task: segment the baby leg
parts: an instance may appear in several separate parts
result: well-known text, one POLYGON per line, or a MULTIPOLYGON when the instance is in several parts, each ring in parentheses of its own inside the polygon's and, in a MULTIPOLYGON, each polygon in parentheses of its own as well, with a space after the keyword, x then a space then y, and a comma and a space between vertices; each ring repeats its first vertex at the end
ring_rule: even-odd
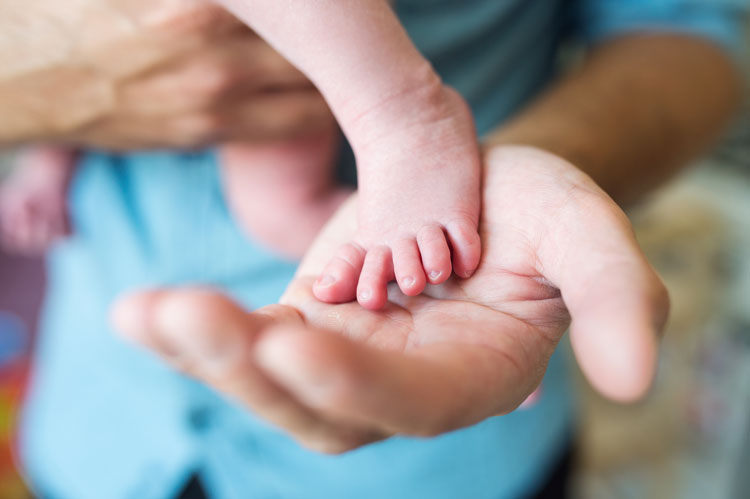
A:
POLYGON ((0 188, 0 240, 5 248, 11 251, 28 254, 43 253, 54 243, 69 234, 71 230, 67 204, 67 190, 75 165, 77 154, 74 150, 67 148, 46 146, 27 149, 17 156, 13 171, 0 188))
POLYGON ((223 182, 229 207, 241 228, 251 237, 286 258, 297 259, 303 255, 321 228, 351 191, 335 185, 333 174, 339 143, 339 133, 332 122, 330 127, 316 134, 292 140, 270 144, 233 143, 222 146, 219 151, 223 182))
POLYGON ((358 230, 352 243, 335 255, 313 288, 316 298, 328 302, 344 302, 356 299, 367 309, 380 309, 387 301, 387 283, 395 279, 403 293, 410 296, 418 294, 429 284, 441 284, 454 274, 462 278, 471 276, 479 264, 481 245, 478 230, 480 203, 481 160, 471 113, 463 99, 452 89, 442 86, 426 93, 427 99, 418 95, 403 102, 389 101, 386 109, 361 119, 358 138, 352 142, 358 162, 359 189, 358 204, 358 230))

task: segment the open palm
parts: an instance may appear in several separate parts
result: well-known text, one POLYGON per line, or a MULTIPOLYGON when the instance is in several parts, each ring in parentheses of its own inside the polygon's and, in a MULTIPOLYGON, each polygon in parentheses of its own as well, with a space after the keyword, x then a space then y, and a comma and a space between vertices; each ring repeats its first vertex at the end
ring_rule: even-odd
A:
POLYGON ((172 363, 246 405, 257 414, 286 429, 305 445, 327 452, 344 451, 393 434, 432 435, 459 428, 514 409, 538 386, 551 354, 572 319, 572 344, 583 370, 598 389, 614 399, 628 400, 640 396, 649 386, 655 363, 657 336, 664 323, 668 306, 665 290, 639 250, 626 216, 587 176, 559 158, 531 148, 497 147, 486 154, 482 221, 483 261, 473 277, 428 288, 422 296, 406 297, 393 285, 386 309, 374 313, 354 303, 331 305, 315 300, 312 288, 332 279, 314 281, 335 249, 355 232, 355 198, 340 210, 309 252, 280 304, 250 314, 214 291, 187 289, 150 292, 128 297, 116 308, 115 321, 125 334, 153 349, 172 363))

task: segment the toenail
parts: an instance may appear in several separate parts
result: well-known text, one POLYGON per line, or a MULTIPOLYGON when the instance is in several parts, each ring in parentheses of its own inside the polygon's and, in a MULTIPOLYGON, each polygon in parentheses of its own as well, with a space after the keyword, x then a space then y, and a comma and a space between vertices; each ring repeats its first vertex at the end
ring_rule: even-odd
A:
POLYGON ((361 300, 368 300, 371 296, 371 291, 368 289, 364 289, 360 291, 358 295, 361 300))
POLYGON ((317 285, 322 286, 328 286, 334 283, 335 281, 335 277, 329 274, 327 274, 322 276, 318 279, 317 285))
POLYGON ((434 270, 429 272, 429 277, 431 280, 435 280, 439 278, 442 274, 442 273, 443 272, 434 270))
POLYGON ((403 286, 406 287, 410 287, 414 285, 415 281, 416 281, 414 277, 408 276, 409 277, 405 277, 402 281, 403 286))

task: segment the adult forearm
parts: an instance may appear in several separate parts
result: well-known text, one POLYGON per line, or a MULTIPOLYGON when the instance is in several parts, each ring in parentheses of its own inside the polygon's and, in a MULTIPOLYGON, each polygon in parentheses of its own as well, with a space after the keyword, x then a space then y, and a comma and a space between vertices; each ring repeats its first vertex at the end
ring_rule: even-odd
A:
POLYGON ((689 159, 702 151, 716 139, 737 107, 740 93, 739 79, 727 57, 711 43, 694 37, 674 35, 633 35, 611 41, 594 50, 583 65, 546 92, 534 103, 488 138, 488 145, 510 143, 531 145, 550 151, 572 162, 587 173, 621 204, 633 201, 678 170, 689 159))
MULTIPOLYGON (((239 61, 253 60, 254 51, 245 46, 235 55, 240 44, 253 45, 255 37, 248 31, 238 32, 239 23, 227 12, 211 3, 191 0, 154 0, 146 3, 129 0, 73 0, 64 2, 0 0, 0 147, 35 141, 49 141, 117 148, 195 145, 195 136, 208 136, 212 130, 194 130, 213 118, 218 102, 228 86, 238 79, 236 70, 228 71, 225 67, 241 67, 239 61)), ((266 57, 274 66, 281 67, 272 57, 266 57)), ((272 52, 266 48, 261 55, 272 52)))
MULTIPOLYGON (((116 98, 116 82, 132 72, 132 64, 137 61, 130 54, 147 52, 132 45, 132 36, 140 22, 136 8, 127 9, 125 4, 116 0, 99 1, 91 0, 77 0, 69 2, 48 2, 44 0, 30 0, 20 3, 14 0, 0 0, 0 124, 0 145, 43 139, 48 140, 60 140, 103 117, 114 107, 116 98)), ((134 70, 143 69, 144 64, 134 70)))

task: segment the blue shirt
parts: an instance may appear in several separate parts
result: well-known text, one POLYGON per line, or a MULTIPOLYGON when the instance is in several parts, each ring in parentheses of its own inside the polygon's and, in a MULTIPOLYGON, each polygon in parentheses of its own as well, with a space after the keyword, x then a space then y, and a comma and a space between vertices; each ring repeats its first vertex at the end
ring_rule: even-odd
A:
MULTIPOLYGON (((541 400, 533 407, 431 439, 394 438, 339 456, 326 456, 304 450, 289 437, 197 383, 175 373, 149 354, 120 341, 108 327, 107 309, 118 293, 139 286, 208 282, 223 289, 249 308, 275 302, 292 276, 296 265, 282 260, 242 236, 224 205, 214 155, 209 151, 192 154, 149 153, 120 156, 90 153, 82 161, 70 193, 76 234, 50 256, 48 290, 31 390, 22 422, 22 455, 30 477, 43 497, 85 499, 117 498, 160 499, 172 497, 190 473, 199 471, 214 498, 310 498, 516 497, 534 491, 544 480, 569 435, 573 423, 571 395, 565 374, 564 359, 556 354, 550 363, 541 400)), ((480 132, 486 132, 523 106, 551 79, 559 43, 572 30, 591 42, 632 30, 665 29, 696 33, 730 47, 737 34, 729 3, 664 0, 648 1, 590 0, 577 2, 544 0, 400 0, 398 13, 414 40, 446 80, 464 94, 472 106, 480 132)))

